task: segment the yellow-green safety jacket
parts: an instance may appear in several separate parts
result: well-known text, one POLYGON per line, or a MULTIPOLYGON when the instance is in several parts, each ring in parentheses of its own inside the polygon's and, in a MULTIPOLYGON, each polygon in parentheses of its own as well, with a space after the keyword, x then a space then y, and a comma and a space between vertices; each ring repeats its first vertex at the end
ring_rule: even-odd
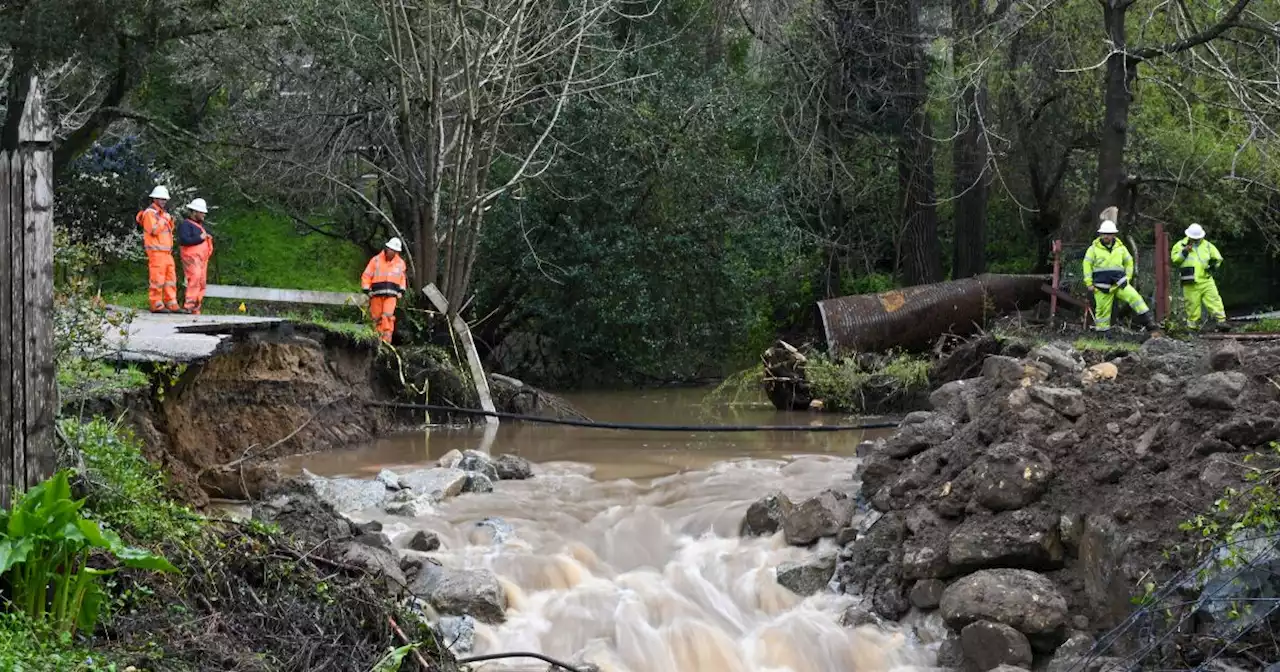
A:
POLYGON ((1171 252, 1171 259, 1174 264, 1179 267, 1179 276, 1182 283, 1187 284, 1204 280, 1211 277, 1210 271, 1219 267, 1223 262, 1223 258, 1218 249, 1208 240, 1202 239, 1192 250, 1190 254, 1184 254, 1183 249, 1190 242, 1189 238, 1184 237, 1173 246, 1171 252))
POLYGON ((1128 284, 1134 273, 1134 259, 1123 243, 1117 237, 1109 249, 1099 237, 1095 239, 1085 254, 1083 264, 1084 284, 1089 288, 1095 288, 1101 291, 1108 291, 1128 284))

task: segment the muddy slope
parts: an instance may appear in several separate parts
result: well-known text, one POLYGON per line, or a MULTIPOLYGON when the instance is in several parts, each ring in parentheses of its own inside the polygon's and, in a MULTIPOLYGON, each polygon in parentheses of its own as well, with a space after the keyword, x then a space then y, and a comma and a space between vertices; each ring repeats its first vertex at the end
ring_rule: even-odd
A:
POLYGON ((942 386, 932 397, 934 411, 912 414, 895 435, 873 447, 861 473, 863 495, 877 521, 844 548, 834 576, 844 591, 865 596, 876 613, 897 620, 911 608, 938 610, 957 636, 954 649, 968 637, 964 667, 988 669, 973 655, 1007 640, 1030 652, 1001 662, 1046 664, 1070 636, 1100 634, 1125 621, 1144 582, 1162 582, 1189 561, 1168 551, 1189 540, 1177 525, 1206 510, 1225 487, 1241 484, 1240 454, 1280 437, 1280 390, 1269 381, 1280 373, 1280 348, 1211 350, 1157 338, 1136 352, 1113 360, 1095 375, 1084 370, 1089 363, 1067 346, 1038 349, 1023 357, 991 356, 984 361, 982 375, 942 386))

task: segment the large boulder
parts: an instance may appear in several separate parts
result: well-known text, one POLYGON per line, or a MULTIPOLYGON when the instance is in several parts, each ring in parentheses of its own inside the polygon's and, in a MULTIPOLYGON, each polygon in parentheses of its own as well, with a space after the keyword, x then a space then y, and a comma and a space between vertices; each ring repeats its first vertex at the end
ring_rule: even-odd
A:
POLYGON ((1223 340, 1220 345, 1213 350, 1209 357, 1210 368, 1214 371, 1224 371, 1241 369, 1243 365, 1244 351, 1240 344, 1233 339, 1223 340))
POLYGON ((388 549, 363 543, 359 541, 350 541, 345 545, 341 558, 342 562, 365 570, 384 581, 387 590, 397 593, 404 589, 407 582, 405 575, 401 569, 399 560, 395 552, 388 549))
POLYGON ((1047 489, 1054 473, 1050 460, 1041 452, 1024 444, 1006 443, 994 446, 982 457, 966 469, 959 478, 959 484, 982 506, 995 511, 1015 510, 1028 506, 1040 498, 1047 489))
POLYGON ((860 595, 868 599, 872 610, 877 614, 895 621, 909 610, 910 604, 906 598, 902 574, 903 540, 906 534, 906 528, 899 514, 887 514, 881 518, 853 543, 843 549, 840 554, 835 577, 842 593, 860 595))
POLYGON ((317 498, 329 504, 339 513, 349 513, 379 506, 388 498, 388 488, 380 481, 348 478, 326 478, 318 476, 304 469, 302 480, 317 498))
POLYGON ((994 569, 975 572, 956 581, 944 591, 940 604, 941 614, 946 624, 953 629, 959 630, 976 621, 984 620, 1007 624, 1026 635, 1050 635, 1063 630, 1067 616, 1067 601, 1050 580, 1035 572, 1019 569, 994 569))
POLYGON ((467 450, 462 452, 462 457, 452 467, 465 471, 482 474, 487 477, 490 481, 495 481, 499 479, 499 474, 497 469, 490 456, 484 453, 474 450, 467 450))
POLYGON ((412 594, 424 598, 440 613, 451 615, 469 615, 482 622, 493 624, 504 622, 507 603, 507 596, 496 575, 487 569, 449 569, 427 562, 408 585, 412 594))
POLYGON ((777 568, 776 573, 777 582, 798 595, 807 596, 822 592, 826 589, 831 580, 835 569, 837 557, 835 551, 828 551, 814 556, 804 561, 784 563, 777 568))
POLYGON ((1239 406, 1248 381, 1247 375, 1237 371, 1221 371, 1202 376, 1192 381, 1188 386, 1185 392, 1186 399, 1193 408, 1223 410, 1233 410, 1239 406))
POLYGON ((1057 519, 1046 512, 1019 510, 986 517, 970 516, 950 534, 948 549, 948 562, 960 571, 993 568, 1055 569, 1062 566, 1064 555, 1057 519))
POLYGON ((1046 344, 1033 349, 1029 355, 1030 359, 1048 364, 1055 371, 1061 373, 1080 373, 1084 368, 1084 364, 1070 345, 1046 344))
POLYGON ((930 405, 935 412, 942 413, 962 422, 971 420, 969 409, 971 400, 980 395, 983 379, 979 378, 958 380, 944 384, 930 394, 930 405))
POLYGON ((1053 409, 1062 415, 1072 419, 1078 418, 1085 413, 1086 409, 1083 394, 1080 390, 1072 388, 1060 388, 1036 385, 1029 388, 1028 393, 1035 400, 1053 409))
POLYGON ((841 492, 826 490, 815 497, 805 500, 795 507, 784 517, 782 526, 787 543, 793 545, 808 545, 823 537, 835 536, 841 529, 849 525, 852 519, 855 503, 849 496, 841 492))
POLYGON ((902 558, 902 574, 904 579, 920 579, 943 578, 955 573, 948 561, 948 555, 945 542, 934 543, 930 541, 913 539, 903 545, 902 558))
POLYGON ((896 433, 885 442, 885 454, 891 457, 900 459, 909 457, 942 443, 954 433, 957 423, 950 415, 930 412, 913 412, 905 418, 902 425, 896 433))
POLYGON ((456 496, 462 492, 467 482, 468 476, 465 470, 454 468, 431 468, 418 470, 401 475, 400 480, 403 486, 417 495, 427 495, 437 501, 456 496))
POLYGON ((960 632, 961 647, 970 669, 980 672, 986 672, 1002 665, 1010 665, 1030 669, 1033 657, 1029 641, 1021 632, 1006 624, 983 620, 966 625, 960 632))
POLYGON ((781 493, 775 493, 766 496, 754 502, 749 506, 740 525, 739 536, 767 536, 775 533, 782 528, 784 519, 794 510, 794 505, 786 495, 781 493))
POLYGON ((387 500, 383 510, 391 515, 413 518, 417 518, 433 512, 438 501, 436 497, 430 494, 414 494, 412 490, 405 489, 394 494, 387 500))
POLYGON ((503 480, 526 480, 533 476, 532 464, 526 459, 515 455, 507 454, 501 454, 494 459, 493 463, 499 478, 503 480))
POLYGON ((1234 446, 1245 448, 1249 448, 1263 445, 1280 438, 1280 424, 1273 418, 1251 414, 1235 417, 1228 421, 1217 425, 1212 431, 1213 436, 1234 446))
POLYGON ((945 589, 945 585, 943 581, 936 579, 925 579, 916 581, 909 593, 908 598, 912 606, 922 610, 933 610, 939 606, 942 594, 945 589))

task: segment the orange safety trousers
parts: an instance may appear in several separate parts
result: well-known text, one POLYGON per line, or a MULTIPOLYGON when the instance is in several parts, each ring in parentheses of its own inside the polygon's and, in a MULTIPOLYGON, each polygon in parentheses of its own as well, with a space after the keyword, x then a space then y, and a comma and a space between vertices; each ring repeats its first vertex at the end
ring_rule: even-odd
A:
POLYGON ((207 284, 207 270, 212 251, 212 245, 207 240, 200 244, 181 248, 181 255, 185 279, 185 308, 194 314, 200 314, 207 284))
POLYGON ((152 311, 163 310, 177 311, 180 307, 177 300, 176 265, 171 251, 147 250, 149 278, 149 303, 152 311))
POLYGON ((391 343, 395 325, 395 313, 398 297, 394 296, 371 296, 369 302, 369 314, 383 342, 391 343))

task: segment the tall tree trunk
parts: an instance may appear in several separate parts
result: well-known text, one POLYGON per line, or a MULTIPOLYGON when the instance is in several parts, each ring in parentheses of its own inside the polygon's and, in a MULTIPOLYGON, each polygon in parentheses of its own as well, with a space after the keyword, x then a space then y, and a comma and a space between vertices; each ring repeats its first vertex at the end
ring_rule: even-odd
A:
POLYGON ((1104 20, 1112 51, 1106 62, 1104 89, 1104 118, 1099 138, 1100 142, 1098 157, 1096 188, 1089 215, 1091 223, 1103 209, 1113 206, 1123 207, 1123 191, 1126 179, 1125 155, 1133 86, 1136 78, 1137 64, 1124 54, 1127 47, 1125 31, 1127 10, 1130 3, 1123 0, 1107 0, 1104 4, 1104 20))
POLYGON ((900 0, 900 37, 903 47, 900 52, 905 56, 900 62, 905 68, 906 93, 902 99, 902 117, 906 122, 899 142, 898 161, 901 217, 903 234, 899 247, 900 265, 904 282, 910 286, 943 280, 940 245, 937 228, 934 165, 931 123, 926 105, 927 95, 927 62, 920 34, 920 0, 900 0))
MULTIPOLYGON (((956 116, 958 132, 953 149, 953 163, 955 204, 952 277, 957 279, 982 274, 986 269, 986 222, 990 180, 986 170, 987 156, 983 121, 987 118, 987 85, 983 70, 973 75, 975 79, 967 84, 961 92, 956 116)), ((970 39, 982 21, 981 9, 975 0, 953 0, 952 15, 956 33, 954 44, 954 61, 958 69, 967 65, 973 50, 970 39)))

